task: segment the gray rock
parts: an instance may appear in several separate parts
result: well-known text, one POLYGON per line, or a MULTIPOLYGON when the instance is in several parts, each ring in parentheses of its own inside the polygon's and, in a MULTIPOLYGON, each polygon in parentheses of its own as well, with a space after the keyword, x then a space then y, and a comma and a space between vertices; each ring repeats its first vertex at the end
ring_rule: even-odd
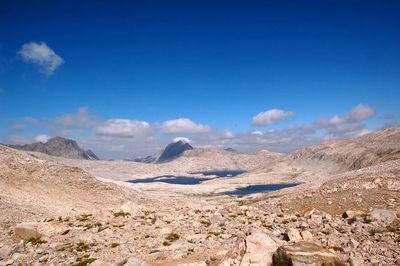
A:
POLYGON ((198 262, 182 263, 175 265, 177 266, 207 266, 206 262, 202 261, 198 262))
POLYGON ((302 241, 303 240, 298 230, 293 228, 289 228, 286 233, 287 237, 288 237, 289 241, 296 242, 302 241))
POLYGON ((10 254, 12 250, 11 251, 11 247, 7 246, 4 246, 0 248, 0 260, 5 260, 10 254))
POLYGON ((25 242, 26 241, 22 240, 16 245, 15 245, 11 251, 11 254, 24 253, 25 251, 25 242))
POLYGON ((253 265, 264 266, 272 266, 272 256, 278 247, 277 243, 266 234, 261 231, 257 230, 252 230, 254 231, 250 235, 246 237, 246 252, 243 257, 242 261, 240 265, 243 266, 249 266, 253 265))
POLYGON ((355 210, 348 210, 344 212, 342 216, 344 218, 352 219, 356 217, 360 216, 364 214, 364 212, 355 210))
POLYGON ((363 259, 359 257, 351 257, 348 261, 350 265, 351 266, 362 266, 364 263, 364 259, 363 259))
POLYGON ((324 248, 315 244, 303 241, 289 245, 279 247, 273 256, 273 261, 274 265, 287 265, 298 266, 313 265, 317 266, 326 265, 340 265, 341 261, 337 258, 335 254, 324 248))
POLYGON ((374 210, 370 212, 370 217, 376 220, 385 222, 386 223, 390 223, 394 221, 397 217, 396 213, 397 212, 388 210, 380 209, 374 209, 374 210))
POLYGON ((146 266, 147 264, 147 263, 140 259, 135 257, 130 257, 132 258, 127 259, 126 263, 122 265, 127 266, 146 266))
POLYGON ((308 241, 307 242, 312 240, 313 238, 312 233, 306 230, 305 230, 301 232, 301 236, 304 241, 308 241))

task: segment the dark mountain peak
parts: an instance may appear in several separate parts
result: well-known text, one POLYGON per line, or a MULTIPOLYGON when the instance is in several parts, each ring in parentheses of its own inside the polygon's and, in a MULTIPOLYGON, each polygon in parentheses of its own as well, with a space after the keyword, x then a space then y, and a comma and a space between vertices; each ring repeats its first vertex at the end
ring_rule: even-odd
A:
POLYGON ((79 159, 98 160, 99 158, 90 150, 85 151, 83 148, 81 148, 75 140, 65 138, 58 136, 49 139, 46 143, 41 142, 37 142, 29 144, 21 145, 7 145, 13 148, 21 150, 39 152, 44 153, 49 155, 62 157, 74 159, 79 159))
POLYGON ((177 158, 178 157, 186 151, 188 150, 192 150, 193 148, 190 144, 182 140, 179 140, 179 141, 168 144, 164 150, 161 154, 157 161, 159 163, 170 161, 177 158))

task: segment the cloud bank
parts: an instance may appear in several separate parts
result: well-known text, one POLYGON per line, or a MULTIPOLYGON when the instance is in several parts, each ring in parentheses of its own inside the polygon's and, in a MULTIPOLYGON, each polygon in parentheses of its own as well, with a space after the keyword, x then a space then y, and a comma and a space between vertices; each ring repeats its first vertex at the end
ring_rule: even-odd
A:
MULTIPOLYGON (((10 141, 16 143, 25 143, 33 141, 47 141, 48 136, 61 136, 76 139, 85 147, 93 150, 103 158, 133 158, 153 154, 172 141, 183 140, 190 143, 195 147, 208 147, 233 148, 239 151, 252 152, 265 149, 273 151, 286 152, 303 148, 307 146, 320 143, 329 139, 357 137, 371 131, 366 125, 366 121, 374 116, 376 112, 373 108, 365 104, 360 104, 355 106, 345 114, 335 114, 329 117, 319 118, 310 123, 297 125, 290 125, 282 129, 234 131, 227 129, 217 129, 205 124, 197 123, 188 118, 180 118, 172 120, 167 120, 160 123, 123 118, 114 118, 103 120, 86 107, 82 107, 73 112, 50 119, 43 120, 32 117, 25 117, 13 122, 23 126, 25 132, 39 132, 44 134, 31 136, 25 135, 18 136, 14 135, 8 137, 10 141)), ((262 113, 262 124, 274 123, 293 115, 293 112, 281 111, 266 112, 262 113)), ((382 123, 397 121, 393 115, 388 115, 382 118, 382 123)), ((21 133, 10 124, 10 129, 19 134, 21 133)))

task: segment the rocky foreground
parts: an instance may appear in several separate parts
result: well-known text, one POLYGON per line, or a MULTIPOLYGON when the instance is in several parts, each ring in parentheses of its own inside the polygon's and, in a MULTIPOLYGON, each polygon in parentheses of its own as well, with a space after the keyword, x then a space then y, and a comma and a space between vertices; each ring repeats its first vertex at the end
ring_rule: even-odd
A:
POLYGON ((200 159, 192 154, 167 164, 154 166, 114 162, 103 162, 85 161, 85 169, 97 177, 98 172, 107 172, 100 181, 76 166, 78 162, 30 155, 0 145, 0 265, 176 265, 361 265, 400 265, 400 131, 398 127, 357 139, 355 148, 351 141, 323 145, 286 156, 265 154, 248 156, 237 154, 225 157, 225 162, 233 164, 243 163, 248 166, 246 176, 204 182, 209 184, 191 186, 190 192, 184 192, 185 186, 152 184, 144 186, 128 184, 106 178, 114 173, 129 178, 141 169, 147 174, 152 170, 157 174, 167 170, 179 173, 179 164, 187 172, 199 170, 213 151, 200 159), (212 188, 227 186, 241 186, 246 183, 259 182, 264 179, 263 172, 273 177, 287 174, 287 180, 303 183, 298 187, 271 193, 240 197, 212 194, 212 188))
MULTIPOLYGON (((241 202, 227 206, 211 206, 194 208, 186 207, 140 207, 132 203, 126 203, 119 208, 106 212, 81 214, 73 217, 67 216, 52 217, 42 221, 22 223, 2 232, 0 251, 1 265, 177 265, 400 265, 400 220, 396 211, 381 209, 374 209, 369 212, 349 210, 340 215, 334 215, 311 208, 292 213, 288 209, 269 203, 269 211, 241 202)), ((398 199, 390 198, 387 205, 399 205, 398 199)))

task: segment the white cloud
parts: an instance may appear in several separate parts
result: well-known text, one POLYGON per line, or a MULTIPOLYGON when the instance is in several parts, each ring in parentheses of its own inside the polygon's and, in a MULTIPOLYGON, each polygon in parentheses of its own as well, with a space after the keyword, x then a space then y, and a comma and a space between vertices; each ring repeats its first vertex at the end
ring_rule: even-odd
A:
POLYGON ((35 141, 38 142, 46 143, 50 138, 48 135, 42 134, 44 135, 39 135, 34 138, 35 141))
POLYGON ((251 132, 252 135, 261 136, 264 134, 262 132, 257 130, 258 131, 255 131, 251 132))
POLYGON ((271 109, 264 112, 262 112, 253 117, 252 122, 253 125, 258 126, 264 126, 273 124, 277 122, 288 118, 294 115, 294 114, 295 113, 286 111, 279 109, 271 109))
POLYGON ((133 120, 125 119, 110 119, 98 126, 95 130, 96 134, 104 136, 125 137, 144 137, 150 135, 152 131, 150 124, 144 121, 133 120))
POLYGON ((177 118, 179 119, 165 121, 161 126, 162 131, 167 134, 186 134, 203 133, 208 132, 212 129, 210 127, 202 124, 198 124, 189 119, 185 118, 177 118))
POLYGON ((186 143, 190 143, 191 141, 191 139, 183 137, 177 137, 173 139, 173 142, 177 142, 181 141, 186 143))
POLYGON ((40 71, 47 75, 52 75, 55 70, 63 63, 63 59, 52 50, 46 43, 42 42, 38 43, 34 42, 23 44, 21 49, 18 53, 22 58, 26 62, 35 64, 39 67, 40 71))

